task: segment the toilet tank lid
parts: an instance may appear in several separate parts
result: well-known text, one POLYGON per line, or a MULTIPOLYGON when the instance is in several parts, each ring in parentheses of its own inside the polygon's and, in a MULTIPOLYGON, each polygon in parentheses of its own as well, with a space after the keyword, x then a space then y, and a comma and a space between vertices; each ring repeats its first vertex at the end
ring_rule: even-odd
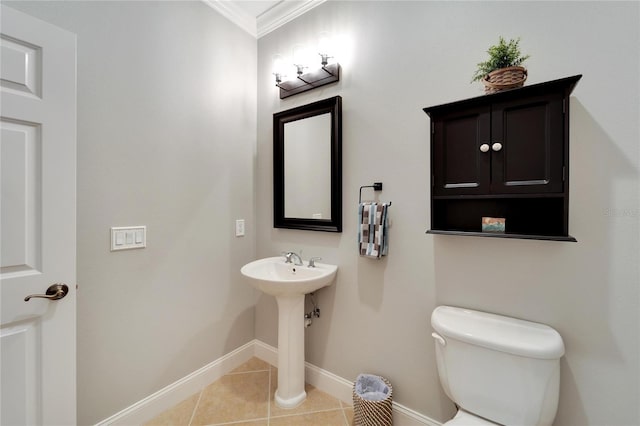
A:
POLYGON ((446 306, 439 306, 433 312, 431 318, 431 324, 436 331, 443 336, 495 350, 521 356, 542 359, 559 359, 564 353, 564 345, 561 336, 555 329, 543 324, 468 309, 446 306))

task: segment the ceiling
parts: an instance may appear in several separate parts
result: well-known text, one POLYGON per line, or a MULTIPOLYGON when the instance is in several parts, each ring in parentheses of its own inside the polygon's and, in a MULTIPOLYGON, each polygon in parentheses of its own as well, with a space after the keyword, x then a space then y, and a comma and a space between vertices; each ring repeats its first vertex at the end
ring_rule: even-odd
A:
POLYGON ((328 0, 201 0, 256 38, 259 38, 323 3, 328 0))

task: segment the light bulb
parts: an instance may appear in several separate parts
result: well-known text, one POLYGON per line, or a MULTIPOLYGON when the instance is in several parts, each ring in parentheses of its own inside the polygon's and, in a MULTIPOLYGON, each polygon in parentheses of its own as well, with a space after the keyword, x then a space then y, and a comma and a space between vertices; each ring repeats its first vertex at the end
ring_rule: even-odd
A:
POLYGON ((273 59, 273 65, 272 63, 273 69, 273 74, 283 74, 283 72, 285 67, 284 65, 284 61, 281 55, 275 55, 273 59))
POLYGON ((333 52, 333 44, 331 38, 327 32, 323 32, 319 34, 318 44, 318 48, 317 46, 318 53, 321 57, 321 62, 323 66, 328 64, 328 59, 332 57, 331 55, 333 52))
POLYGON ((324 32, 323 32, 319 34, 318 45, 318 53, 322 55, 328 55, 332 53, 332 41, 328 33, 324 32))
POLYGON ((272 72, 276 80, 276 84, 279 84, 285 76, 285 71, 286 69, 284 61, 280 55, 275 55, 273 58, 272 68, 272 72))
POLYGON ((297 69, 297 74, 299 75, 303 73, 304 68, 307 68, 309 64, 309 54, 308 50, 302 45, 298 45, 293 48, 293 62, 297 69))

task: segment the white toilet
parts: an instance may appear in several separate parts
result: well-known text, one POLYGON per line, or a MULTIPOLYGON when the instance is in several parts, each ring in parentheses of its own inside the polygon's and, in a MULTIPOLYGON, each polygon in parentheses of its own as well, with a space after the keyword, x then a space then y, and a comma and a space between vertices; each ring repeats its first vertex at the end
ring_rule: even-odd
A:
POLYGON ((560 372, 560 359, 564 353, 564 345, 561 337, 557 331, 547 325, 467 309, 445 306, 439 306, 432 313, 431 322, 435 331, 432 335, 435 340, 437 364, 440 380, 445 392, 458 406, 457 416, 444 424, 461 426, 480 425, 537 426, 552 425, 558 406, 560 372))

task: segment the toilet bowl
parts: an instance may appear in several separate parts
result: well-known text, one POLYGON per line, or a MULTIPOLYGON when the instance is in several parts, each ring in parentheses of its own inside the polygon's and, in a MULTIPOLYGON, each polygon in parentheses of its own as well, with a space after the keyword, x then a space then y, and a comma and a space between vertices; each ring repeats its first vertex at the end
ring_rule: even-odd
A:
POLYGON ((444 423, 443 426, 499 426, 498 424, 479 417, 467 412, 459 408, 454 418, 444 423))
POLYGON ((546 325, 474 310, 440 305, 432 312, 431 323, 435 331, 432 335, 435 341, 437 367, 441 384, 446 394, 459 408, 456 416, 445 424, 449 426, 486 425, 551 426, 556 414, 559 394, 560 360, 564 353, 564 344, 558 332, 546 325))

